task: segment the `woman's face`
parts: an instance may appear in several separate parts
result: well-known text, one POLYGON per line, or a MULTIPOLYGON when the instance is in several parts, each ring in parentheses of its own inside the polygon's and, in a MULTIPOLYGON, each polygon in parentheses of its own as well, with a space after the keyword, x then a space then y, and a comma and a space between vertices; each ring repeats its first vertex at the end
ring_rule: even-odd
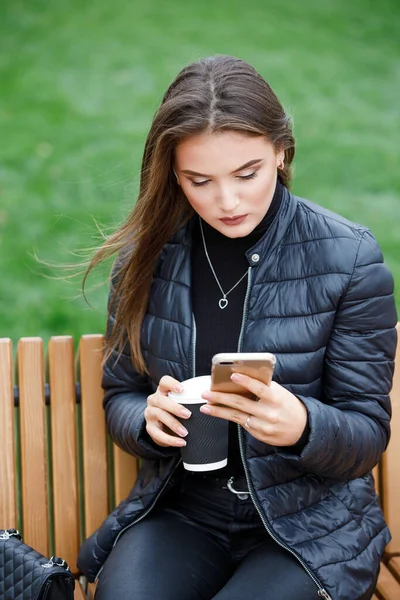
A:
POLYGON ((283 161, 284 153, 275 151, 274 146, 263 136, 251 137, 239 132, 227 131, 218 133, 205 133, 186 139, 176 147, 174 168, 180 185, 186 197, 193 208, 208 224, 228 237, 233 238, 246 236, 261 222, 269 207, 275 191, 277 176, 277 168, 283 161))

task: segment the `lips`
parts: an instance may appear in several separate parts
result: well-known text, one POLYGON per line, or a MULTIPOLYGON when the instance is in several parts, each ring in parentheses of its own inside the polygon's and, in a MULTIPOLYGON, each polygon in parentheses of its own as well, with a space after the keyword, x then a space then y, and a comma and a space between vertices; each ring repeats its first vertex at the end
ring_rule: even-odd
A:
POLYGON ((223 218, 219 219, 221 222, 229 226, 233 226, 238 225, 244 222, 247 217, 247 213, 243 215, 239 215, 231 218, 223 218))

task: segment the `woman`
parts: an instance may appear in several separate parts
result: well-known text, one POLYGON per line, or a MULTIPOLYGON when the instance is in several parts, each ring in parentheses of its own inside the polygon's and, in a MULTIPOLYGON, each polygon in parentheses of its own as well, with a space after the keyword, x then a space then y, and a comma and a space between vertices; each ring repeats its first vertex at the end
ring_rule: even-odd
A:
POLYGON ((107 422, 112 439, 125 450, 143 460, 134 490, 82 546, 78 565, 90 580, 98 579, 96 600, 119 598, 170 600, 309 599, 356 600, 372 597, 382 553, 390 537, 376 498, 371 472, 389 442, 390 392, 396 341, 393 283, 374 237, 364 228, 288 192, 295 144, 289 119, 269 86, 251 65, 229 56, 214 56, 187 66, 171 84, 154 119, 145 145, 138 202, 127 221, 93 260, 92 266, 116 251, 118 255, 110 292, 108 342, 103 381, 107 422), (209 373, 213 353, 238 350, 275 353, 277 363, 271 387, 242 375, 239 382, 259 398, 258 403, 234 394, 204 392, 206 413, 230 421, 228 466, 202 475, 183 472, 179 448, 186 444, 184 420, 191 415, 167 396, 171 390, 181 391, 181 380, 209 373))

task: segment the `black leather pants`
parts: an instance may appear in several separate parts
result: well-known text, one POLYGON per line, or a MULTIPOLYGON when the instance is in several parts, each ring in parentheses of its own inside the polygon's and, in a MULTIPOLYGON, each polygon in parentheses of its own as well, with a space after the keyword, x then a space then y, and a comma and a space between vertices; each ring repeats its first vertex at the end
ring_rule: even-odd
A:
MULTIPOLYGON (((198 475, 187 474, 179 487, 169 494, 148 516, 125 532, 112 551, 100 576, 95 599, 103 600, 249 600, 318 600, 318 590, 316 585, 298 561, 286 550, 281 548, 267 533, 250 498, 241 499, 227 488, 226 480, 208 479, 198 475)), ((246 490, 244 480, 234 480, 233 485, 236 490, 246 490)), ((373 591, 359 600, 369 599, 373 591)))

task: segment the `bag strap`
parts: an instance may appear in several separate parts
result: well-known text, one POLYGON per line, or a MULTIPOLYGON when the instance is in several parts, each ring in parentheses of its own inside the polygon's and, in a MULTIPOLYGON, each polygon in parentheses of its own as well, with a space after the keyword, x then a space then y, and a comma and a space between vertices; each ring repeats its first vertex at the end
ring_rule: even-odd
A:
POLYGON ((43 568, 60 567, 64 568, 66 571, 70 571, 70 569, 67 563, 64 559, 55 556, 51 556, 48 563, 43 564, 42 566, 43 568))
POLYGON ((19 531, 15 529, 11 529, 7 530, 0 530, 0 539, 6 540, 11 538, 12 537, 16 537, 17 539, 22 540, 22 537, 19 531))
MULTIPOLYGON (((61 567, 67 571, 71 571, 68 564, 64 559, 55 556, 51 556, 48 562, 40 566, 44 568, 61 567)), ((22 541, 22 537, 19 531, 15 529, 10 529, 6 530, 0 530, 0 540, 8 540, 13 537, 17 538, 18 540, 22 541)))

